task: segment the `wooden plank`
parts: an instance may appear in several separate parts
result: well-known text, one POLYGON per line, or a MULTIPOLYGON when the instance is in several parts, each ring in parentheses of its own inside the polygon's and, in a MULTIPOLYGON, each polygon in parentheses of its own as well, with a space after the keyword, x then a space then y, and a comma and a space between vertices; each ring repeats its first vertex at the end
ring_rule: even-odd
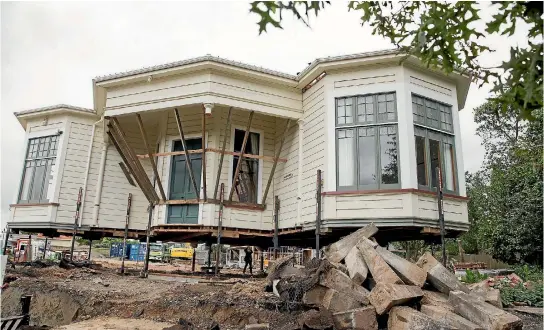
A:
POLYGON ((154 197, 149 191, 144 178, 142 177, 141 172, 138 171, 136 162, 131 159, 125 146, 124 146, 120 136, 122 133, 118 132, 111 124, 107 124, 110 129, 107 133, 110 138, 123 161, 128 168, 140 188, 150 203, 153 201, 154 197))
POLYGON ((132 164, 134 171, 143 185, 139 187, 143 190, 141 191, 146 191, 149 198, 150 203, 156 203, 159 199, 159 198, 141 163, 136 156, 135 152, 129 144, 126 139, 126 135, 123 131, 117 118, 111 116, 108 126, 111 132, 116 139, 121 151, 125 152, 125 159, 129 162, 125 164, 130 166, 132 164))
POLYGON ((203 148, 202 157, 202 169, 203 191, 203 199, 207 201, 207 189, 206 170, 206 137, 205 139, 206 131, 206 117, 205 108, 203 104, 202 106, 202 150, 203 148))
MULTIPOLYGON (((185 155, 186 163, 192 183, 193 187, 194 188, 197 200, 199 200, 199 190, 197 186, 193 171, 190 157, 186 154, 185 155)), ((184 134, 180 116, 177 108, 174 109, 177 124, 183 148, 183 151, 188 150, 184 134)))
POLYGON ((275 158, 267 184, 263 195, 262 197, 261 204, 265 204, 269 189, 272 182, 277 164, 277 161, 280 155, 285 139, 291 123, 290 119, 287 119, 287 121, 286 126, 281 139, 279 148, 276 152, 275 158))
POLYGON ((136 181, 138 185, 144 194, 144 195, 149 202, 151 202, 152 198, 151 198, 143 187, 143 183, 141 181, 139 176, 137 176, 133 168, 133 166, 130 166, 128 161, 124 153, 118 143, 112 132, 114 131, 107 131, 107 134, 125 164, 126 164, 129 171, 136 181))
POLYGON ((216 180, 213 199, 217 201, 217 194, 219 186, 220 179, 222 167, 223 162, 225 153, 227 137, 227 132, 228 134, 232 115, 232 107, 229 108, 228 116, 225 128, 225 132, 223 140, 223 144, 221 150, 219 151, 220 153, 220 157, 217 174, 216 176, 216 180))
POLYGON ((161 201, 160 204, 175 205, 186 205, 197 204, 201 204, 204 202, 201 200, 194 199, 190 199, 188 200, 171 200, 161 201))
POLYGON ((166 196, 160 179, 160 175, 159 175, 154 157, 152 155, 152 151, 147 139, 147 135, 140 114, 137 113, 136 115, 141 134, 144 144, 145 147, 148 153, 152 168, 155 175, 160 193, 163 200, 166 200, 166 196))
MULTIPOLYGON (((265 156, 249 154, 243 154, 244 159, 245 158, 258 159, 268 161, 272 161, 272 162, 276 160, 276 158, 271 156, 265 156)), ((187 153, 184 151, 174 151, 172 152, 153 153, 152 156, 157 157, 171 156, 180 155, 184 155, 187 153)), ((222 153, 222 149, 212 148, 206 148, 206 152, 222 153)), ((225 150, 224 153, 226 155, 240 156, 241 154, 240 152, 236 152, 225 150)), ((197 153, 201 153, 204 151, 201 149, 197 149, 193 150, 188 151, 189 154, 197 153)), ((150 157, 146 154, 140 154, 136 156, 141 159, 144 159, 150 157)), ((289 160, 285 158, 277 158, 278 162, 286 163, 289 160)))
POLYGON ((245 133, 242 145, 241 152, 242 155, 240 155, 238 161, 235 173, 232 182, 232 186, 229 195, 228 201, 231 202, 235 187, 236 187, 236 181, 237 181, 243 160, 243 155, 245 152, 246 147, 248 138, 249 136, 251 125, 254 113, 254 111, 251 111, 249 115, 248 122, 245 133))

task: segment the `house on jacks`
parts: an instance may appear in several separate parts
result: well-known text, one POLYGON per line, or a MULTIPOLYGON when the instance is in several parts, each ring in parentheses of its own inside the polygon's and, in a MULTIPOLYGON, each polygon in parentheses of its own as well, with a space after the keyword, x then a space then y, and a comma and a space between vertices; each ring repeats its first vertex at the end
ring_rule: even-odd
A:
POLYGON ((223 241, 268 247, 276 233, 282 245, 311 246, 318 226, 324 243, 372 222, 380 228, 378 240, 435 239, 439 233, 437 187, 442 186, 446 235, 455 236, 469 229, 459 117, 469 90, 470 78, 461 72, 445 73, 425 67, 417 58, 390 51, 365 53, 316 59, 297 76, 216 57, 208 56, 94 78, 93 83, 93 109, 64 105, 51 106, 14 113, 26 133, 25 156, 20 160, 20 186, 10 208, 9 229, 56 234, 73 231, 75 225, 79 234, 91 238, 107 235, 122 235, 127 219, 130 237, 143 237, 148 233, 156 240, 202 241, 215 240, 220 223, 223 241))

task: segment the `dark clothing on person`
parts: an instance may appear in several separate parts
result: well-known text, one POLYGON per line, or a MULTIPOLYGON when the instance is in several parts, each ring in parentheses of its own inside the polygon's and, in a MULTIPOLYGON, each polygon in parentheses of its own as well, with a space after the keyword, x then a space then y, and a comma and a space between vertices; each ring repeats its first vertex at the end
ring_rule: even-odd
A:
POLYGON ((243 272, 245 275, 245 272, 249 264, 250 275, 251 273, 252 275, 252 253, 251 249, 247 248, 245 250, 245 256, 244 258, 245 264, 243 272))

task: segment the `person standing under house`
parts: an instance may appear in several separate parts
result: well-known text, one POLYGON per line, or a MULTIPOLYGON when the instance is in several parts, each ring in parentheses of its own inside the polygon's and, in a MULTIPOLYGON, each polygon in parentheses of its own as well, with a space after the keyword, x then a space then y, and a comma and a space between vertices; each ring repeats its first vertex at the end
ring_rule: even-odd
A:
POLYGON ((243 272, 245 274, 247 266, 249 265, 250 274, 252 275, 252 254, 253 252, 249 246, 244 249, 245 253, 244 260, 245 264, 243 272))

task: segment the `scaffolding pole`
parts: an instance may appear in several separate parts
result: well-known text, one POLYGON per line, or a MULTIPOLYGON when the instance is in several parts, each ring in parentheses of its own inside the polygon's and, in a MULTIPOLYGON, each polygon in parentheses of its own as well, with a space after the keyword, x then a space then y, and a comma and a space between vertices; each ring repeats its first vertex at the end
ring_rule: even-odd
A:
POLYGON ((143 269, 141 275, 140 273, 140 277, 147 278, 148 276, 149 262, 150 250, 150 246, 151 224, 153 215, 154 205, 155 204, 150 204, 149 207, 148 223, 147 227, 146 238, 146 250, 143 269))
POLYGON ((273 239, 274 251, 274 257, 276 260, 279 247, 279 239, 278 235, 279 225, 279 219, 280 201, 278 196, 275 196, 274 211, 274 235, 273 239))
POLYGON ((442 262, 445 267, 447 266, 447 259, 445 243, 445 228, 444 219, 443 202, 442 179, 442 173, 440 167, 436 167, 436 173, 438 180, 437 194, 438 210, 441 240, 442 256, 442 262))
POLYGON ((79 189, 76 207, 76 210, 74 218, 74 222, 73 233, 71 242, 70 255, 70 261, 73 261, 73 255, 76 236, 79 219, 79 213, 81 205, 81 199, 83 190, 81 186, 79 189))
POLYGON ((316 237, 315 241, 316 245, 316 255, 319 260, 320 256, 320 250, 321 218, 321 201, 322 173, 320 169, 317 170, 316 194, 316 227, 315 231, 316 237))
POLYGON ((122 257, 122 261, 120 271, 121 275, 125 273, 125 270, 124 263, 125 265, 126 247, 127 239, 129 226, 130 214, 131 207, 132 201, 132 195, 133 194, 129 193, 127 203, 125 222, 125 226, 123 240, 122 257))
POLYGON ((219 216, 218 217, 217 239, 216 252, 216 256, 215 274, 216 276, 219 272, 219 267, 221 252, 221 245, 222 225, 222 221, 224 198, 224 183, 221 183, 220 194, 219 216))

